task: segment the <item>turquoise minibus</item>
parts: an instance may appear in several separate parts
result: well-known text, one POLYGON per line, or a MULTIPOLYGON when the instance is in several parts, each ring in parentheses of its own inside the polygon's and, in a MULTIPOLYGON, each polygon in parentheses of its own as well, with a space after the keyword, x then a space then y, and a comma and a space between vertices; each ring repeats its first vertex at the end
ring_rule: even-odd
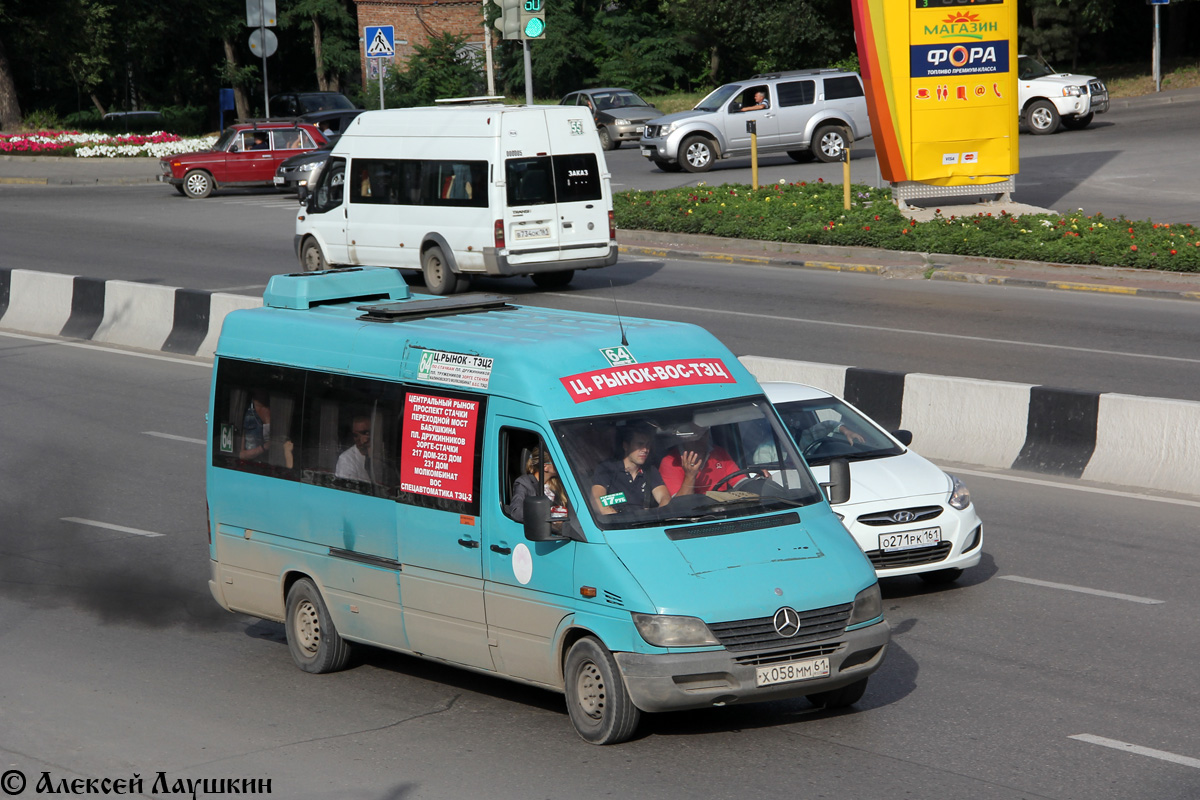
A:
MULTIPOLYGON (((873 567, 840 522, 758 384, 725 346, 696 325, 520 306, 507 297, 475 293, 440 297, 410 293, 400 271, 384 267, 273 276, 260 308, 234 311, 223 320, 210 396, 207 479, 212 595, 224 609, 284 623, 290 653, 303 671, 325 673, 346 667, 352 648, 368 644, 564 693, 574 729, 590 743, 610 745, 633 737, 641 714, 801 697, 832 709, 857 703, 886 653, 890 636, 873 567)), ((839 501, 850 491, 844 462, 823 487, 839 501)))

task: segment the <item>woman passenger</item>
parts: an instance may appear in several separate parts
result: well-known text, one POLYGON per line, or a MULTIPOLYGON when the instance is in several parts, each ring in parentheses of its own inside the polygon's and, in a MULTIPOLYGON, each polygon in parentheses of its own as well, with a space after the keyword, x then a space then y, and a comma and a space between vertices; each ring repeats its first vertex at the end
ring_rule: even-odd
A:
POLYGON ((534 447, 526 458, 524 474, 517 478, 514 483, 512 500, 508 508, 508 514, 518 522, 523 522, 523 507, 526 496, 538 496, 539 492, 551 501, 551 518, 565 518, 567 514, 567 497, 561 480, 554 465, 547 455, 544 459, 540 447, 534 447), (538 476, 540 460, 543 479, 540 488, 538 476))

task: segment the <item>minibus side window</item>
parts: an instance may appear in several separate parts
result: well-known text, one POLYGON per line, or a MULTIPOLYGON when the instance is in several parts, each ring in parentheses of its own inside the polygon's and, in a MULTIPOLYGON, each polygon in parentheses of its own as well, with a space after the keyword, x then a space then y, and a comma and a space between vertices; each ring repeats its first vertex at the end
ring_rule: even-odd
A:
POLYGON ((298 475, 297 453, 304 382, 304 371, 284 367, 223 359, 219 367, 215 405, 213 466, 295 480, 298 475))
POLYGON ((505 161, 507 201, 509 206, 525 206, 555 203, 552 159, 546 155, 536 157, 509 159, 505 161))
POLYGON ((553 160, 556 194, 558 202, 596 201, 602 199, 601 185, 598 165, 595 155, 591 153, 553 155, 553 160))
POLYGON ((400 386, 386 382, 310 372, 304 410, 303 443, 300 461, 303 482, 352 492, 380 496, 393 496, 398 482, 397 455, 395 451, 400 421, 400 386))
POLYGON ((402 161, 389 159, 352 159, 350 166, 350 203, 355 204, 396 204, 400 202, 400 191, 403 181, 400 173, 402 161))
POLYGON ((427 160, 420 162, 421 184, 420 205, 487 207, 488 203, 486 182, 487 178, 487 161, 472 161, 468 162, 427 160))
POLYGON ((436 388, 408 387, 401 404, 396 451, 399 455, 399 500, 403 503, 472 516, 479 516, 483 432, 486 407, 486 397, 436 388))

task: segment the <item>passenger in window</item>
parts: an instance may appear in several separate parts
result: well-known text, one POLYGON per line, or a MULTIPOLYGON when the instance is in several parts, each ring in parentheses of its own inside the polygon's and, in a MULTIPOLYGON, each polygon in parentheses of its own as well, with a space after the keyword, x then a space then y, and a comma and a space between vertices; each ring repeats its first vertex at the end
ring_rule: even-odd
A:
MULTIPOLYGON (((671 497, 696 493, 704 493, 717 486, 726 475, 737 472, 739 468, 723 447, 711 445, 708 428, 692 423, 685 423, 675 431, 681 443, 669 450, 658 466, 671 497)), ((725 485, 722 490, 728 490, 733 486, 725 485)), ((746 478, 742 476, 737 482, 746 478)))
POLYGON ((641 509, 665 506, 672 497, 657 468, 648 463, 653 437, 652 432, 644 428, 630 427, 625 429, 621 442, 624 458, 600 463, 593 475, 592 497, 599 514, 608 515, 632 509, 641 509))
POLYGON ((542 494, 551 501, 551 519, 566 519, 568 506, 565 490, 556 469, 548 454, 544 456, 540 447, 535 447, 529 453, 525 461, 524 468, 525 473, 516 479, 513 486, 512 500, 508 508, 508 515, 519 522, 523 522, 523 510, 525 498, 542 494), (539 469, 542 475, 539 481, 539 469))
POLYGON ((745 112, 769 109, 770 103, 765 92, 761 90, 755 92, 753 104, 743 106, 740 111, 745 112))
MULTIPOLYGON (((242 445, 238 454, 239 458, 246 461, 267 461, 271 443, 271 416, 268 393, 261 390, 256 390, 251 393, 251 401, 244 416, 243 425, 242 445)), ((289 469, 293 467, 293 441, 284 440, 284 464, 289 469)))
POLYGON ((257 131, 253 137, 253 143, 250 148, 252 150, 268 150, 270 147, 268 139, 266 135, 257 131))
POLYGON ((335 467, 335 477, 340 478, 365 482, 372 482, 370 456, 371 434, 371 420, 365 416, 355 416, 351 424, 351 433, 353 442, 339 457, 335 467))

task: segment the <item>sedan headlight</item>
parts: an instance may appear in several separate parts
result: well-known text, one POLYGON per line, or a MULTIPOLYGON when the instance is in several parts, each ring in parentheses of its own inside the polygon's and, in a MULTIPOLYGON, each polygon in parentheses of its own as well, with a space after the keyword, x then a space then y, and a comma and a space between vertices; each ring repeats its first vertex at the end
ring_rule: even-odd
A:
POLYGON ((871 621, 882 615, 882 602, 880 589, 877 582, 857 594, 854 600, 850 618, 846 625, 850 626, 871 621))
POLYGON ((950 506, 958 510, 965 510, 971 503, 970 493, 965 483, 951 474, 950 478, 952 482, 952 491, 948 502, 950 506))
POLYGON ((660 647, 688 647, 720 644, 704 622, 697 618, 684 616, 652 615, 632 613, 633 620, 640 634, 647 643, 660 647))
POLYGON ((1081 87, 1077 86, 1066 86, 1061 90, 1064 96, 1078 97, 1082 95, 1081 87))
POLYGON ((319 166, 321 162, 311 162, 300 165, 297 169, 302 172, 309 172, 313 170, 319 166))

